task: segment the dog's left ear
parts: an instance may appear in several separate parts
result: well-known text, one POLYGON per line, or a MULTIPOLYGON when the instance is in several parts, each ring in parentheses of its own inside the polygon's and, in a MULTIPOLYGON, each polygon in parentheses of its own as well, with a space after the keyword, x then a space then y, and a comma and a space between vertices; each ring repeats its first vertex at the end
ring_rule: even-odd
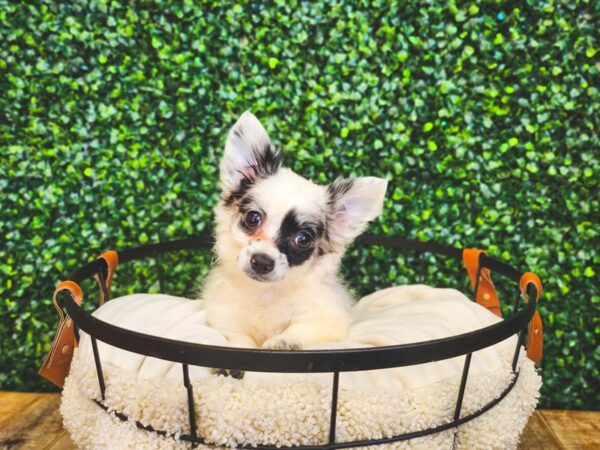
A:
POLYGON ((281 154, 273 144, 259 120, 252 113, 245 111, 229 132, 223 157, 220 164, 220 176, 223 192, 236 191, 242 182, 252 182, 258 177, 264 177, 274 174, 281 167, 282 159, 281 154))
POLYGON ((353 179, 337 179, 327 187, 328 201, 328 230, 329 238, 335 245, 346 245, 363 232, 369 222, 382 212, 384 198, 387 186, 387 180, 374 177, 362 177, 353 179))

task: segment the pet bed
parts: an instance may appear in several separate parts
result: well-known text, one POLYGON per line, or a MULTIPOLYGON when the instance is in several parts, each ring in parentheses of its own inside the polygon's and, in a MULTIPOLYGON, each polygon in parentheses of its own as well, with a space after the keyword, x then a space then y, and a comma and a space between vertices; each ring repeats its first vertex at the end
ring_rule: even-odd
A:
MULTIPOLYGON (((65 282, 56 290, 71 293, 62 300, 68 312, 43 371, 57 382, 62 362, 71 368, 65 383, 61 408, 65 424, 76 444, 83 448, 164 448, 257 446, 261 448, 339 448, 381 444, 390 448, 515 448, 520 434, 537 402, 541 380, 532 362, 521 349, 529 322, 528 355, 539 359, 540 326, 534 304, 542 288, 534 274, 523 274, 476 251, 461 251, 432 244, 383 237, 383 244, 429 251, 463 258, 475 287, 477 302, 470 302, 460 291, 417 285, 384 289, 361 299, 354 308, 352 324, 346 341, 297 352, 224 348, 225 337, 204 323, 203 302, 165 295, 136 294, 107 301, 91 316, 80 310, 81 292, 76 282, 65 282), (489 268, 520 282, 525 304, 519 311, 517 301, 509 318, 502 320, 489 268), (205 367, 222 367, 247 371, 243 379, 217 376, 205 367), (80 330, 79 345, 70 357, 77 341, 70 342, 72 319, 80 330)), ((109 252, 72 276, 77 281, 96 273, 103 300, 108 298, 117 255, 109 252)), ((120 255, 121 262, 191 245, 190 240, 125 251, 120 255)), ((362 237, 365 243, 382 243, 381 238, 362 237)))

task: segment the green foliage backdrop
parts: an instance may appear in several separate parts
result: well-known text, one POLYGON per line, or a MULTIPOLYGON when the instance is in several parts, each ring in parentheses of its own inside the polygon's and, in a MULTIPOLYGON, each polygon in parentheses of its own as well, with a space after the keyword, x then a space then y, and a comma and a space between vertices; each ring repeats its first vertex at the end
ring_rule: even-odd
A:
MULTIPOLYGON (((598 278, 600 156, 598 132, 599 80, 598 2, 536 1, 503 3, 409 2, 394 6, 381 1, 257 2, 82 2, 0 2, 0 389, 48 390, 53 388, 35 373, 52 339, 57 320, 50 298, 53 287, 77 266, 109 248, 115 249, 211 231, 212 207, 217 199, 217 165, 226 132, 240 113, 250 108, 287 154, 286 163, 304 175, 324 184, 338 175, 376 174, 390 180, 384 215, 373 231, 487 249, 493 256, 538 273, 546 286, 540 309, 546 328, 542 407, 597 408, 600 403, 600 298, 598 278)), ((368 269, 350 265, 348 274, 359 293, 390 284, 415 281, 412 259, 375 250, 368 269)), ((205 272, 211 255, 187 253, 159 261, 170 274, 166 291, 191 295, 195 278, 205 272)), ((150 264, 123 266, 116 280, 117 293, 159 289, 150 264)), ((465 286, 461 270, 431 259, 439 268, 428 268, 437 285, 465 286)), ((355 250, 349 259, 367 260, 355 250)))

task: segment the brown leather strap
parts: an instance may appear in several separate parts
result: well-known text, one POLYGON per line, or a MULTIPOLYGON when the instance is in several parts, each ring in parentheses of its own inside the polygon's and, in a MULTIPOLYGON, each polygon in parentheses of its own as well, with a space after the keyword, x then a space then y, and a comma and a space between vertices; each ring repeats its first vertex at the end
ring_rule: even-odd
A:
POLYGON ((65 379, 69 371, 74 349, 78 345, 75 337, 72 319, 64 314, 58 303, 57 298, 58 293, 64 290, 68 290, 75 302, 80 306, 82 302, 82 291, 79 285, 72 281, 64 281, 58 285, 54 292, 53 299, 55 307, 59 313, 60 320, 57 332, 52 344, 51 348, 44 361, 38 373, 42 376, 58 386, 63 387, 65 379))
POLYGON ((519 286, 521 293, 526 301, 528 301, 527 294, 527 286, 530 284, 534 284, 537 293, 536 302, 540 297, 542 293, 543 289, 541 282, 538 276, 534 273, 530 272, 527 272, 522 275, 519 282, 519 286))
POLYGON ((64 320, 65 316, 58 302, 57 297, 58 293, 63 290, 68 290, 76 303, 81 306, 82 300, 82 291, 80 287, 77 283, 67 280, 69 281, 64 281, 58 285, 54 292, 53 297, 53 301, 55 308, 59 314, 60 320, 64 320))
POLYGON ((482 253, 485 254, 482 250, 476 249, 463 249, 463 262, 470 279, 472 287, 477 293, 476 302, 486 308, 491 312, 499 317, 502 317, 499 300, 495 287, 492 281, 490 270, 487 268, 482 268, 479 270, 479 258, 482 253), (479 280, 477 279, 478 269, 479 271, 479 280))
POLYGON ((540 314, 536 310, 528 327, 527 356, 537 365, 540 363, 543 356, 543 323, 540 314))
MULTIPOLYGON (((70 317, 66 316, 58 303, 57 298, 58 293, 63 290, 68 290, 76 303, 81 306, 82 300, 82 291, 79 285, 72 281, 64 281, 56 287, 53 297, 53 301, 60 318, 59 326, 50 350, 39 371, 39 374, 53 383, 60 387, 64 386, 64 381, 69 372, 71 362, 74 350, 77 344, 75 337, 73 323, 70 317)), ((97 273, 96 277, 100 290, 100 305, 107 301, 110 294, 112 279, 117 267, 119 258, 117 252, 113 251, 107 251, 98 257, 105 262, 107 267, 105 283, 106 292, 100 277, 97 273)))
POLYGON ((117 252, 111 250, 101 254, 97 259, 103 259, 107 266, 107 274, 105 282, 106 286, 106 294, 105 294, 101 281, 100 277, 97 273, 95 276, 99 287, 100 293, 100 304, 102 305, 104 302, 109 300, 111 288, 112 279, 117 267, 119 260, 117 252))
MULTIPOLYGON (((537 366, 543 357, 543 323, 540 314, 536 310, 528 326, 527 351, 527 355, 537 366)), ((523 274, 519 283, 520 290, 525 302, 528 302, 532 300, 528 297, 527 288, 529 284, 534 284, 536 291, 536 297, 533 301, 537 301, 541 296, 543 288, 540 279, 535 273, 528 272, 523 274)))

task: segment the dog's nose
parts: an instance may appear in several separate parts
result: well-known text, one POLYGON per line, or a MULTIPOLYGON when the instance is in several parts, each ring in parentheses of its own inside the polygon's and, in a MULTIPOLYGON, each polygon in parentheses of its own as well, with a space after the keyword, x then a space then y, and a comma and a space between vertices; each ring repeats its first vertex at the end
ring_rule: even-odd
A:
POLYGON ((250 260, 251 266, 255 273, 262 275, 266 274, 272 271, 274 267, 274 260, 265 254, 261 253, 257 253, 252 256, 250 260))

